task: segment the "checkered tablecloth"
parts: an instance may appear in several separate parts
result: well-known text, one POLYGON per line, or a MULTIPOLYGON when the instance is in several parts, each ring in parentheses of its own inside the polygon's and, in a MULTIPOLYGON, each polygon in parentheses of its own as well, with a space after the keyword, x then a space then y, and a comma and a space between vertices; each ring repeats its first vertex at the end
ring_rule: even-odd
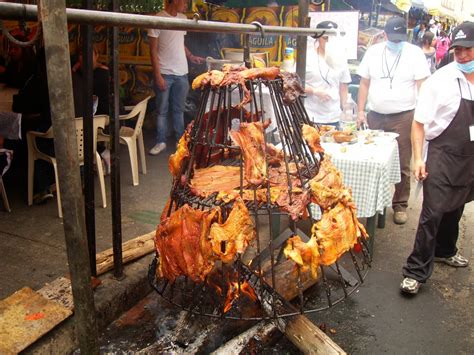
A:
MULTIPOLYGON (((370 144, 365 144, 361 141, 354 144, 343 145, 334 143, 323 143, 322 145, 326 153, 330 155, 333 163, 342 173, 345 186, 351 188, 353 197, 357 207, 357 214, 359 218, 364 217, 371 217, 378 213, 383 213, 384 208, 391 206, 393 191, 392 186, 401 180, 400 171, 400 166, 397 140, 384 137, 376 137, 375 142, 370 144)), ((318 218, 320 217, 318 206, 312 206, 312 211, 313 217, 318 218)))

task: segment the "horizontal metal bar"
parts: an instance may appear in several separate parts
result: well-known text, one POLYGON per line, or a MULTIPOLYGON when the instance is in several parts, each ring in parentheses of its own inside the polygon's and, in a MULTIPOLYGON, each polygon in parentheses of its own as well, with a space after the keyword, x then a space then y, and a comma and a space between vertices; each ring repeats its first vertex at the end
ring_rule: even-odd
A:
MULTIPOLYGON (((288 34, 308 36, 323 32, 329 35, 336 34, 337 30, 324 30, 318 29, 276 26, 257 25, 253 24, 242 24, 208 21, 180 19, 153 16, 90 10, 76 9, 67 8, 66 12, 68 23, 78 23, 96 25, 119 26, 127 26, 143 28, 155 28, 175 30, 183 30, 201 32, 251 33, 266 34, 276 34, 281 35, 288 34)), ((21 20, 26 20, 33 21, 37 20, 37 6, 14 3, 10 3, 0 2, 0 19, 21 20)))

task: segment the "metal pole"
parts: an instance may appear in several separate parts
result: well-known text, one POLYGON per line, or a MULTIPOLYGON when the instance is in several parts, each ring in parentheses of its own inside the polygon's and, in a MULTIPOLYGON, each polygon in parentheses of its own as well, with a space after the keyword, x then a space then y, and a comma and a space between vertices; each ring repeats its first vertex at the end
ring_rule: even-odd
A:
POLYGON ((98 354, 97 325, 93 294, 90 280, 91 274, 88 259, 87 241, 84 231, 84 210, 75 130, 71 72, 70 64, 67 25, 64 0, 43 0, 40 11, 43 24, 43 30, 46 58, 50 108, 53 130, 55 138, 55 152, 58 166, 63 208, 65 236, 75 310, 75 324, 77 337, 79 341, 81 352, 85 354, 98 354))
MULTIPOLYGON (((306 63, 307 43, 306 36, 297 36, 297 53, 296 68, 296 72, 300 78, 304 87, 305 83, 306 63)), ((309 8, 309 0, 298 0, 299 7, 298 12, 298 26, 301 28, 309 27, 309 20, 308 16, 309 8)))
MULTIPOLYGON (((93 162, 95 148, 93 145, 93 109, 92 105, 93 85, 93 69, 92 46, 92 25, 81 25, 83 66, 82 64, 82 78, 79 79, 84 81, 84 85, 82 94, 84 98, 84 115, 83 119, 84 141, 84 182, 85 214, 86 228, 89 252, 89 258, 92 276, 97 276, 96 267, 96 246, 95 223, 94 175, 93 162)), ((89 9, 92 7, 92 0, 83 0, 83 7, 89 9)), ((98 164, 102 163, 99 160, 98 164)))
MULTIPOLYGON (((118 26, 128 26, 140 28, 151 28, 170 29, 203 32, 242 33, 256 33, 260 34, 263 30, 266 34, 270 33, 280 35, 291 34, 308 36, 323 32, 329 34, 336 34, 336 30, 319 30, 315 29, 277 26, 268 26, 264 25, 227 23, 211 21, 191 20, 142 15, 98 11, 78 9, 66 9, 67 18, 69 23, 85 23, 95 25, 118 26)), ((37 5, 28 5, 13 3, 8 3, 0 2, 0 18, 8 19, 27 20, 36 20, 37 9, 37 5)))
MULTIPOLYGON (((120 141, 119 132, 120 128, 119 117, 119 89, 118 66, 119 61, 118 38, 118 27, 109 28, 108 36, 109 69, 111 74, 110 78, 109 95, 109 108, 110 120, 111 142, 111 181, 112 215, 113 248, 114 264, 114 276, 118 279, 123 278, 122 247, 121 210, 120 172, 120 160, 119 149, 120 141)), ((111 11, 118 11, 118 0, 110 0, 109 5, 111 11)))

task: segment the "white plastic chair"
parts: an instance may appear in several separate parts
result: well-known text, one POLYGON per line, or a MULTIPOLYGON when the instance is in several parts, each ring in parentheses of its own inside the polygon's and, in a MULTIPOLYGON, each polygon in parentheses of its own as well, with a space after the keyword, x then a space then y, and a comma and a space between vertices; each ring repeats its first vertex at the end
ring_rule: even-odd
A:
MULTIPOLYGON (((138 166, 138 153, 140 156, 142 174, 146 174, 147 172, 145 156, 146 156, 145 152, 142 128, 145 118, 148 101, 152 96, 149 96, 136 105, 132 107, 131 111, 125 115, 120 115, 120 120, 127 120, 137 117, 136 121, 135 128, 122 126, 119 132, 121 144, 127 145, 130 159, 132 174, 133 186, 139 185, 138 166)), ((108 142, 110 141, 110 135, 104 134, 103 132, 99 132, 98 140, 108 142)))
MULTIPOLYGON (((36 143, 36 138, 54 138, 52 126, 46 133, 33 131, 27 132, 28 158, 28 205, 31 206, 33 202, 33 192, 34 170, 35 161, 39 159, 43 160, 53 165, 57 190, 57 195, 58 213, 60 218, 63 218, 60 193, 58 173, 56 158, 48 155, 39 150, 36 143)), ((84 150, 83 127, 83 118, 76 118, 75 121, 78 152, 80 165, 84 165, 84 150)), ((102 204, 103 208, 106 208, 106 200, 105 185, 102 162, 99 154, 96 150, 95 155, 95 161, 97 168, 102 198, 102 204)), ((105 115, 99 115, 94 117, 93 122, 93 146, 96 147, 98 130, 99 127, 104 128, 108 117, 105 115)))
POLYGON ((4 186, 2 177, 0 174, 0 193, 2 197, 4 207, 7 212, 11 212, 11 211, 7 195, 6 190, 4 186))

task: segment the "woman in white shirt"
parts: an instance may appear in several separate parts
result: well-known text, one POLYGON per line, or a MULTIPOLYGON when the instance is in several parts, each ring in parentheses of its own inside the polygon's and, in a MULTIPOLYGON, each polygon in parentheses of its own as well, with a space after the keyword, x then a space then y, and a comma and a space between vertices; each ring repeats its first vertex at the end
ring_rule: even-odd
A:
MULTIPOLYGON (((316 54, 315 56, 309 52, 306 69, 306 85, 305 90, 307 97, 305 100, 305 108, 311 121, 320 124, 333 125, 339 128, 342 112, 347 101, 348 85, 351 81, 351 79, 346 59, 340 60, 344 57, 343 53, 334 53, 335 47, 330 45, 332 39, 323 33, 318 37, 313 37, 317 39, 314 45, 316 54)), ((322 21, 315 27, 318 29, 337 29, 337 24, 331 21, 322 21)))

